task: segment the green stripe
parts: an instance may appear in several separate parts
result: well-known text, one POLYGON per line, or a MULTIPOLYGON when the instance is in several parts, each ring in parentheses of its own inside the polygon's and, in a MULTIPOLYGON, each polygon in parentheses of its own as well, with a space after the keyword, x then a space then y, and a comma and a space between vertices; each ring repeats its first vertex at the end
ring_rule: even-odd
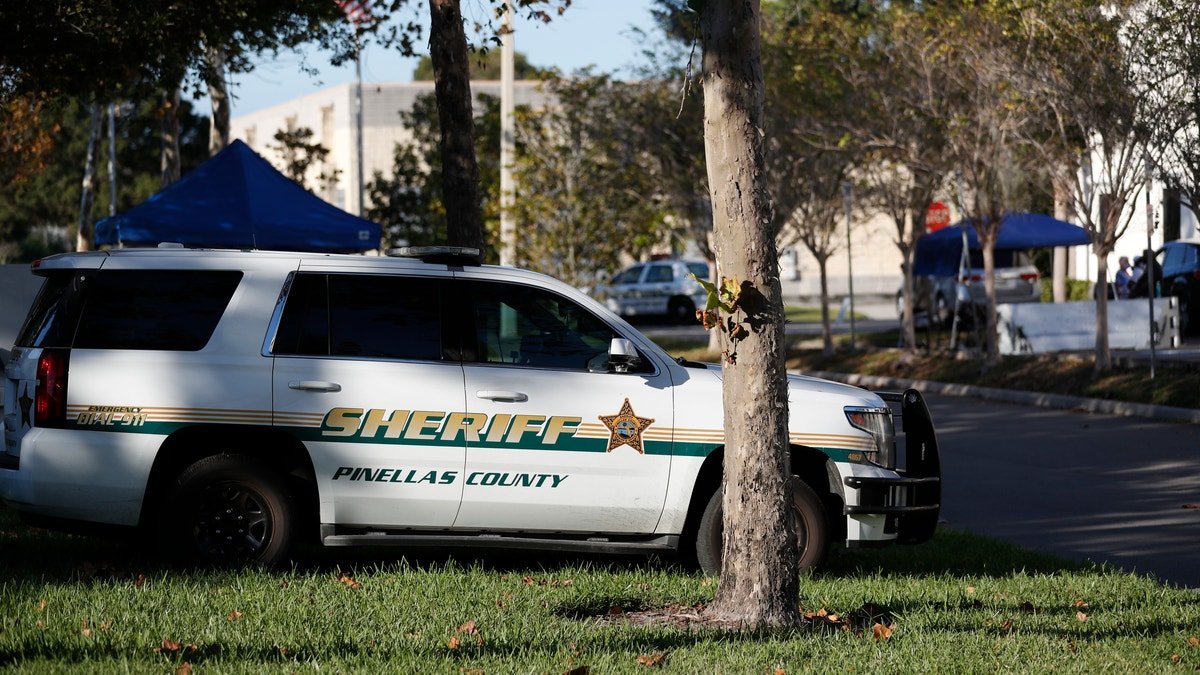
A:
MULTIPOLYGON (((301 441, 339 443, 362 443, 424 447, 441 447, 462 448, 462 438, 452 442, 439 439, 428 439, 341 437, 324 436, 319 428, 312 427, 262 426, 262 428, 289 432, 301 441)), ((605 438, 574 437, 564 434, 553 444, 516 444, 483 441, 469 444, 470 448, 538 451, 606 453, 608 444, 605 438)), ((643 440, 645 455, 663 456, 706 457, 723 444, 677 441, 643 440)), ((207 426, 203 423, 183 422, 147 422, 142 426, 69 425, 73 429, 103 432, 149 434, 166 436, 186 427, 207 426)), ((863 451, 840 448, 816 447, 832 460, 839 463, 868 464, 863 451), (851 461, 850 454, 858 454, 860 459, 851 461)))

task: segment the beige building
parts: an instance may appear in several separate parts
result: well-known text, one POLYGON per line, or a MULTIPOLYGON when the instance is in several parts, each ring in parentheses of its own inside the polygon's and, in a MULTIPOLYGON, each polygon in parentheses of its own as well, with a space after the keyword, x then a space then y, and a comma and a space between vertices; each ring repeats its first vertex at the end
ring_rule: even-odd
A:
MULTIPOLYGON (((355 108, 356 85, 348 83, 331 86, 311 94, 252 113, 235 117, 231 121, 231 133, 279 168, 283 167, 284 161, 274 138, 275 132, 307 127, 313 131, 313 141, 330 150, 325 165, 311 168, 314 183, 317 174, 339 171, 338 181, 320 194, 327 201, 351 213, 360 214, 355 108)), ((410 110, 419 96, 433 93, 433 82, 405 82, 401 83, 363 83, 363 172, 365 181, 369 183, 375 171, 391 174, 395 144, 410 137, 401 123, 399 112, 410 110)), ((541 106, 545 98, 534 81, 517 81, 515 85, 515 105, 541 106)), ((499 97, 499 81, 472 81, 472 96, 484 93, 499 97)))

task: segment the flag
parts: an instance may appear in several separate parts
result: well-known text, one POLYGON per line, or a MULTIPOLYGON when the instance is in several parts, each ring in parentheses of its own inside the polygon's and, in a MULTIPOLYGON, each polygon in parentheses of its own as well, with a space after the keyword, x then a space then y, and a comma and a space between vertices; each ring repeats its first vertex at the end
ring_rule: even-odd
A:
POLYGON ((337 4, 344 12, 351 23, 358 27, 371 22, 373 18, 370 11, 370 0, 337 0, 337 4))

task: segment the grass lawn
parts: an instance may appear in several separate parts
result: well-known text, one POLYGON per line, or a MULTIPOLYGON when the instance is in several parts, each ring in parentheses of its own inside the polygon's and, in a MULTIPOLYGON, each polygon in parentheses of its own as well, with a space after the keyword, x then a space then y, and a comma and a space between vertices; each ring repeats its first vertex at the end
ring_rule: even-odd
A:
POLYGON ((0 668, 26 671, 173 672, 186 662, 196 672, 328 672, 553 673, 662 671, 744 673, 847 672, 1194 672, 1200 665, 1200 595, 1132 575, 1066 562, 964 534, 940 532, 933 542, 918 547, 838 552, 826 570, 802 582, 802 606, 848 616, 868 603, 886 607, 895 618, 891 638, 879 641, 870 628, 856 631, 812 626, 780 633, 729 635, 714 630, 632 626, 621 621, 622 612, 674 604, 695 605, 711 599, 715 581, 655 559, 509 556, 477 557, 469 551, 412 558, 363 556, 336 559, 326 550, 302 567, 285 572, 174 570, 140 560, 115 544, 27 529, 0 509, 0 668))

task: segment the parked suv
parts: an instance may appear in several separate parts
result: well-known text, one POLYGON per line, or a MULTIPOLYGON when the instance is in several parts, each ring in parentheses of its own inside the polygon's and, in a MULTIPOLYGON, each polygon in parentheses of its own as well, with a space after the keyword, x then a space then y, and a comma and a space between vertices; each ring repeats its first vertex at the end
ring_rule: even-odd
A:
MULTIPOLYGON (((973 319, 986 305, 985 277, 981 250, 971 250, 969 256, 969 266, 962 275, 942 276, 914 276, 914 292, 917 317, 930 319, 935 325, 948 325, 953 318, 956 298, 961 318, 973 319)), ((1040 274, 1023 252, 998 249, 995 253, 995 290, 998 304, 1040 301, 1040 274)), ((902 319, 905 311, 902 287, 896 294, 897 313, 902 319)))
MULTIPOLYGON (((4 371, 4 447, 0 457, 0 498, 27 519, 50 527, 117 526, 135 530, 192 561, 277 563, 301 540, 332 546, 402 546, 452 545, 610 552, 683 552, 711 573, 721 566, 720 486, 724 442, 720 368, 671 358, 603 305, 550 277, 512 268, 483 266, 462 251, 424 251, 424 259, 162 249, 62 254, 33 264, 45 281, 4 371)), ((934 429, 920 393, 881 394, 807 377, 790 376, 790 449, 802 565, 817 566, 833 541, 855 546, 921 542, 932 536, 939 508, 940 473, 934 429), (894 417, 903 419, 898 444, 894 417)))
POLYGON ((1200 333, 1200 239, 1167 242, 1161 252, 1163 282, 1161 286, 1164 295, 1178 297, 1181 333, 1190 335, 1200 333))
POLYGON ((704 261, 660 260, 647 263, 636 264, 615 275, 608 283, 597 288, 596 295, 612 311, 623 316, 664 315, 678 322, 696 322, 696 308, 705 306, 706 294, 702 286, 690 277, 690 273, 706 281, 709 277, 709 267, 704 261))

